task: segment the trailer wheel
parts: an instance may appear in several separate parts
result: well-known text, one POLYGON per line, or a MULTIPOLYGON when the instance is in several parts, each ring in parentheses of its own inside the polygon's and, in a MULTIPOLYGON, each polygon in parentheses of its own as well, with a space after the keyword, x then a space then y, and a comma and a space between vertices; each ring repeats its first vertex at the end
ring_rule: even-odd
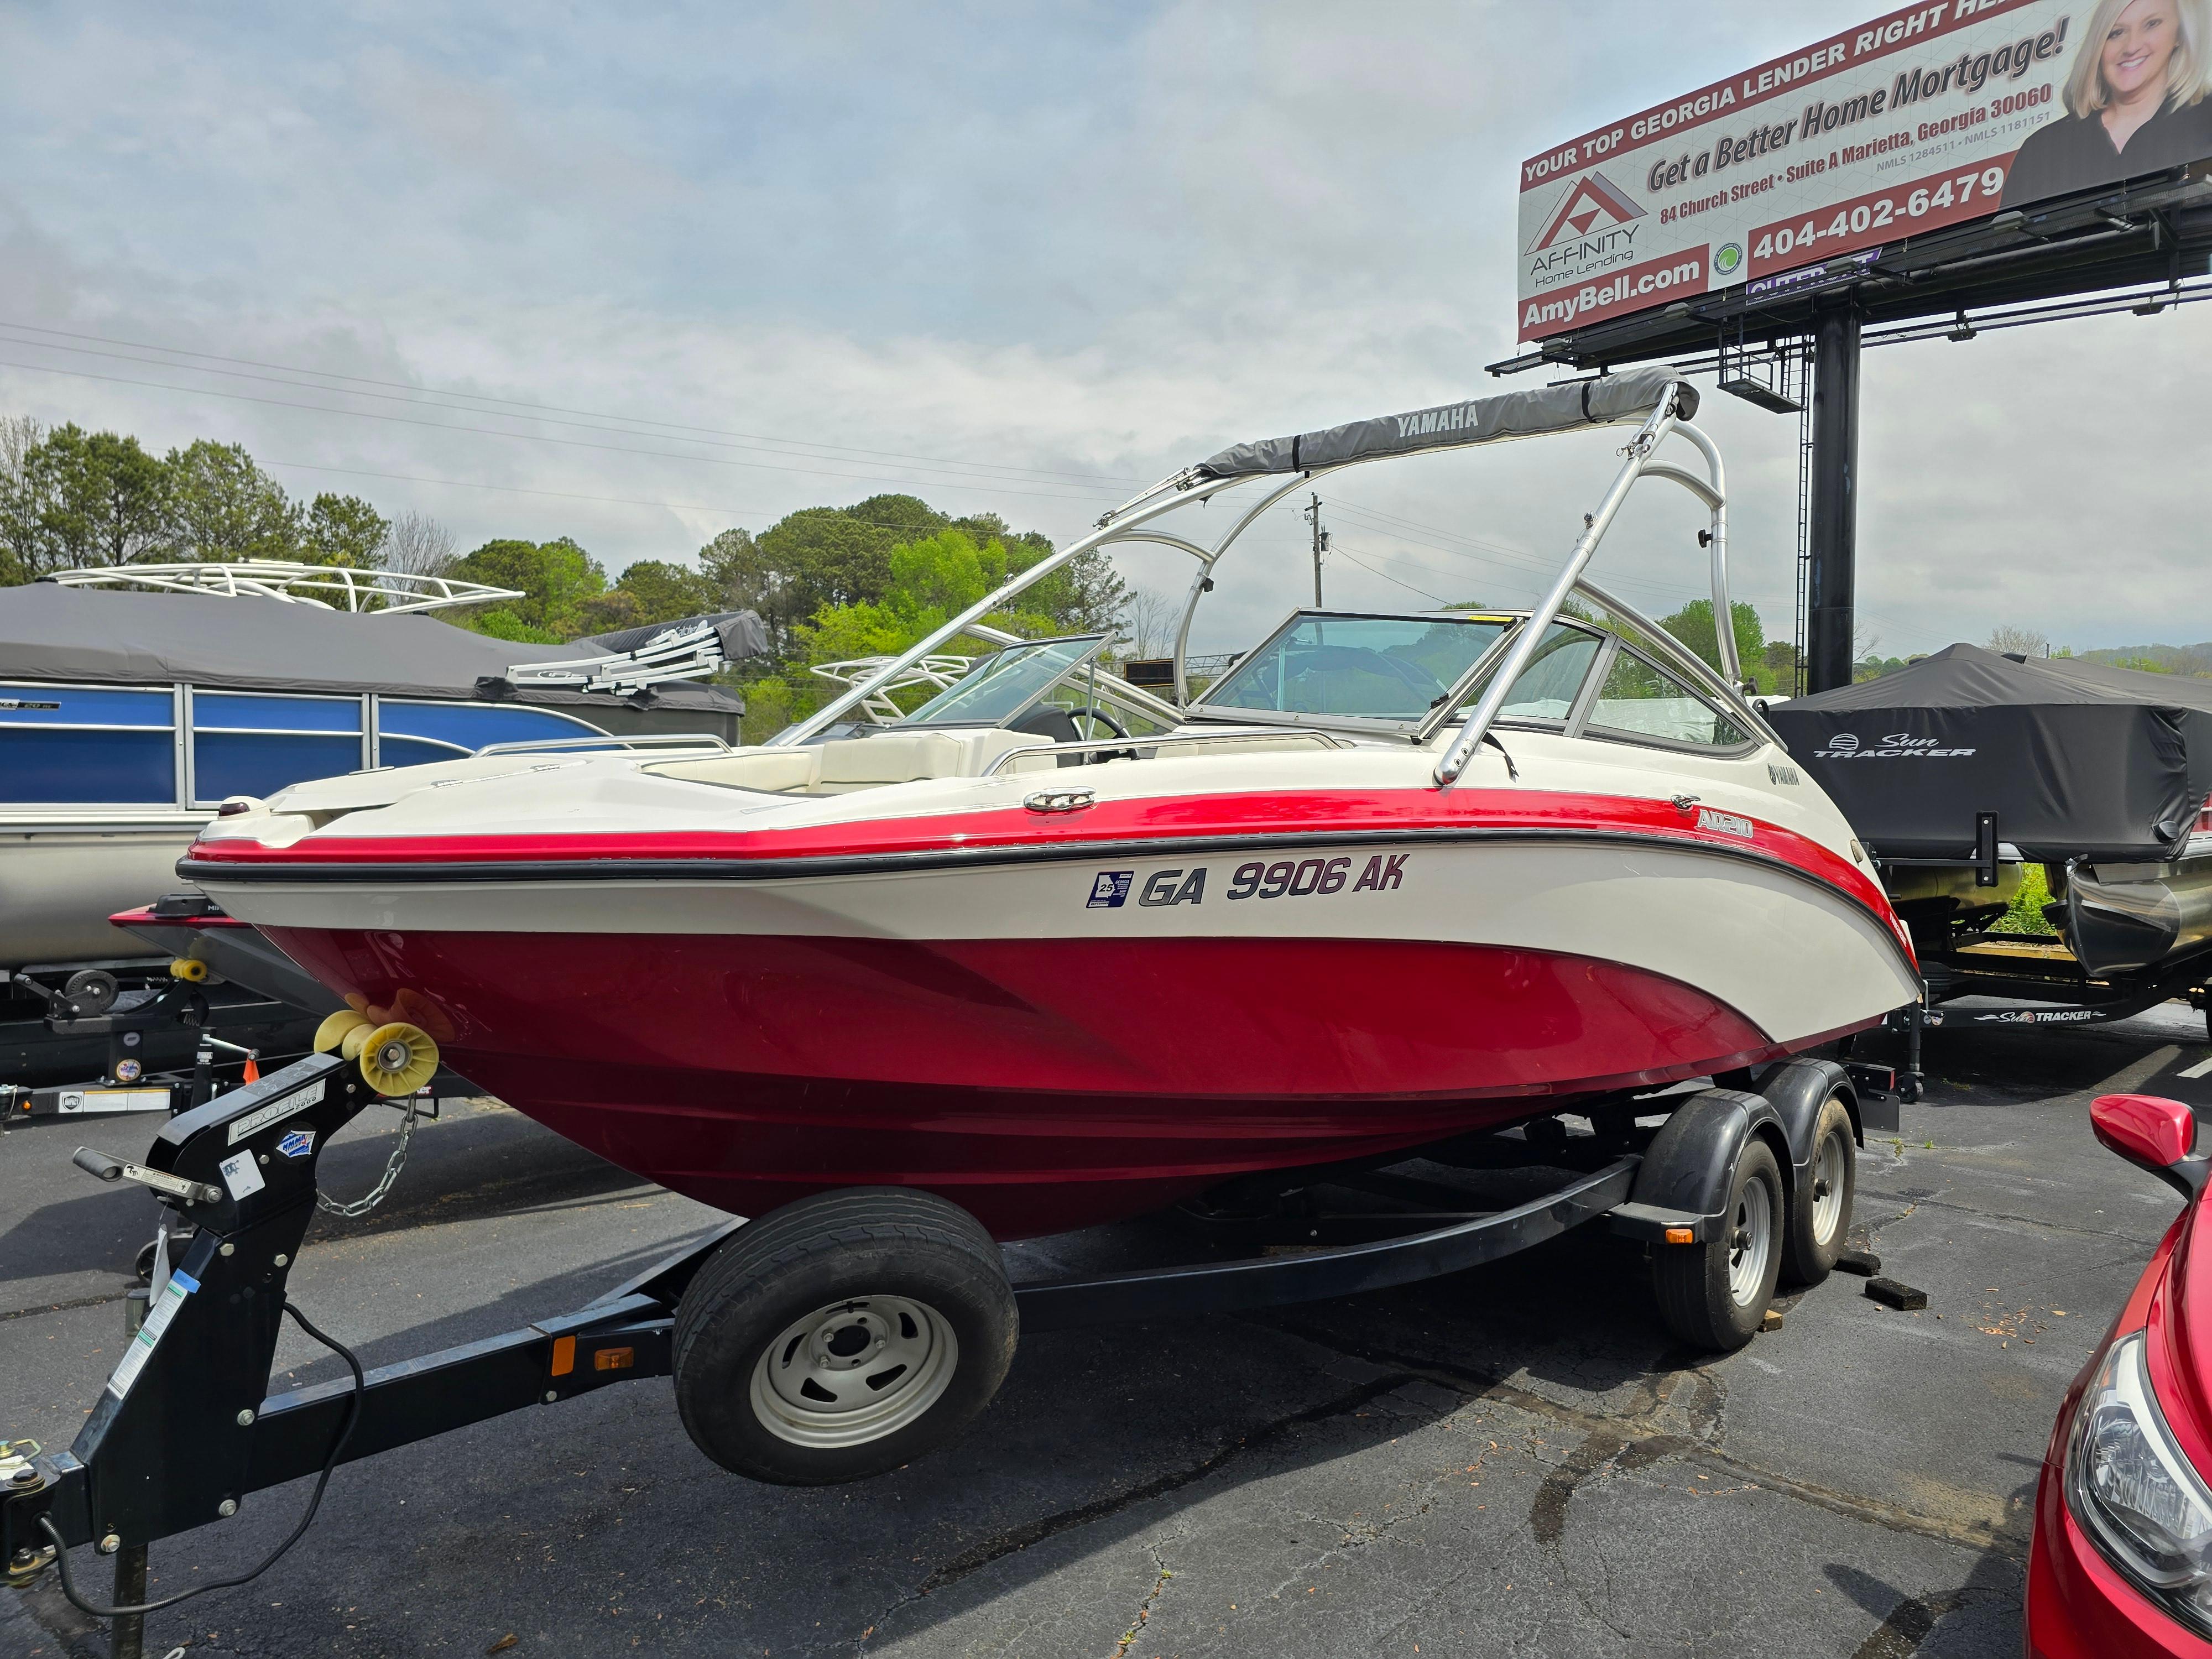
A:
POLYGON ((1676 1338, 1701 1349, 1724 1352, 1740 1347, 1757 1332, 1774 1293, 1782 1255, 1785 1212, 1783 1180, 1774 1154, 1764 1141, 1750 1138, 1739 1152, 1730 1177, 1727 1206, 1712 1237, 1699 1243, 1659 1246, 1653 1262, 1655 1289, 1663 1322, 1676 1338))
POLYGON ((1781 1281, 1793 1286, 1808 1286, 1823 1282, 1833 1267, 1844 1244, 1855 1200, 1856 1142, 1849 1113, 1839 1097, 1832 1095, 1824 1103, 1816 1122, 1814 1150, 1807 1169, 1803 1189, 1795 1194, 1790 1208, 1781 1281))
POLYGON ((1017 1343, 1018 1315, 997 1247, 974 1218, 943 1199, 902 1188, 844 1190, 789 1205, 744 1227, 706 1262, 685 1292, 676 1314, 672 1370, 679 1414, 692 1440, 710 1460, 735 1473, 779 1485, 820 1485, 863 1479, 900 1467, 954 1440, 986 1407, 1004 1379, 1017 1343))

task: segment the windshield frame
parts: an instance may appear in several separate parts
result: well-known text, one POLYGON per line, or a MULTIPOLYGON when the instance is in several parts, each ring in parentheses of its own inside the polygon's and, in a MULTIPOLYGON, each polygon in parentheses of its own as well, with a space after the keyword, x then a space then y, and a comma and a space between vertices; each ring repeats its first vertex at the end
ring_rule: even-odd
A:
POLYGON ((1101 666, 1101 658, 1115 643, 1116 633, 1109 629, 1006 641, 974 659, 961 678, 925 702, 923 707, 956 691, 987 664, 1010 653, 1091 640, 1091 648, 1075 656, 1060 672, 1006 714, 996 720, 944 718, 917 720, 911 714, 874 729, 883 732, 1006 729, 1036 709, 1061 687, 1090 680, 1086 690, 1095 691, 1097 704, 1109 708, 1121 706, 1172 729, 1182 718, 1182 713, 1101 666))

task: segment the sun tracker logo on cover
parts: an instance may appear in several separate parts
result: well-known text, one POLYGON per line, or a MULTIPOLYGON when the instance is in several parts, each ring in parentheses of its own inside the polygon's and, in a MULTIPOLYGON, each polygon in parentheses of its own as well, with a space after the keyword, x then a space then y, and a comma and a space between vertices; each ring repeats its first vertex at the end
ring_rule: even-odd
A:
POLYGON ((1831 739, 1829 745, 1831 750, 1846 753, 1855 751, 1860 747, 1860 739, 1853 733, 1844 732, 1838 734, 1831 739))
POLYGON ((1566 192, 1540 238, 1528 251, 1534 253, 1549 248, 1565 234, 1585 237, 1601 220, 1613 226, 1645 216, 1644 210, 1600 173, 1593 171, 1577 180, 1566 192))

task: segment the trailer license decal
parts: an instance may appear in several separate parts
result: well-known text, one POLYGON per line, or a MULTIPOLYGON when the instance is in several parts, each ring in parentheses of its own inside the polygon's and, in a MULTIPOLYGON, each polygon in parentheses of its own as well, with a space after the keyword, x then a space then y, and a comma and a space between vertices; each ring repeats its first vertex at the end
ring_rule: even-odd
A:
POLYGON ((107 1390, 119 1400, 125 1398, 169 1325, 188 1296, 200 1288, 198 1281, 181 1271, 173 1271, 162 1292, 149 1310, 143 1325, 126 1346, 126 1352, 107 1382, 107 1390))
POLYGON ((1086 908, 1121 908, 1125 903, 1134 878, 1134 871, 1110 871, 1098 872, 1095 878, 1086 908))
POLYGON ((222 1161, 218 1166, 222 1180, 234 1201, 239 1201, 264 1188, 264 1182, 259 1173, 252 1151, 238 1152, 222 1161))
POLYGON ((264 1127, 321 1101, 324 1097, 325 1082, 320 1079, 254 1110, 232 1123, 228 1129, 228 1144, 234 1146, 264 1127))
POLYGON ((1698 829, 1748 839, 1753 837, 1754 829, 1751 820, 1740 816, 1705 808, 1699 811, 1697 824, 1698 829))

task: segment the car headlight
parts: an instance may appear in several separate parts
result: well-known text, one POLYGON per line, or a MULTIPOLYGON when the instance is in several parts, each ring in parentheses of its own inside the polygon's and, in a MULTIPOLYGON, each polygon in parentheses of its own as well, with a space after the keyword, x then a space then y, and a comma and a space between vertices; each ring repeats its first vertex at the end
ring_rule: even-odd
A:
POLYGON ((2081 1401, 2069 1442, 2065 1487, 2070 1510, 2114 1566, 2168 1612, 2202 1633, 2212 1634, 2212 1491, 2175 1443, 2154 1394, 2147 1369, 2145 1336, 2140 1331, 2115 1342, 2081 1401))

